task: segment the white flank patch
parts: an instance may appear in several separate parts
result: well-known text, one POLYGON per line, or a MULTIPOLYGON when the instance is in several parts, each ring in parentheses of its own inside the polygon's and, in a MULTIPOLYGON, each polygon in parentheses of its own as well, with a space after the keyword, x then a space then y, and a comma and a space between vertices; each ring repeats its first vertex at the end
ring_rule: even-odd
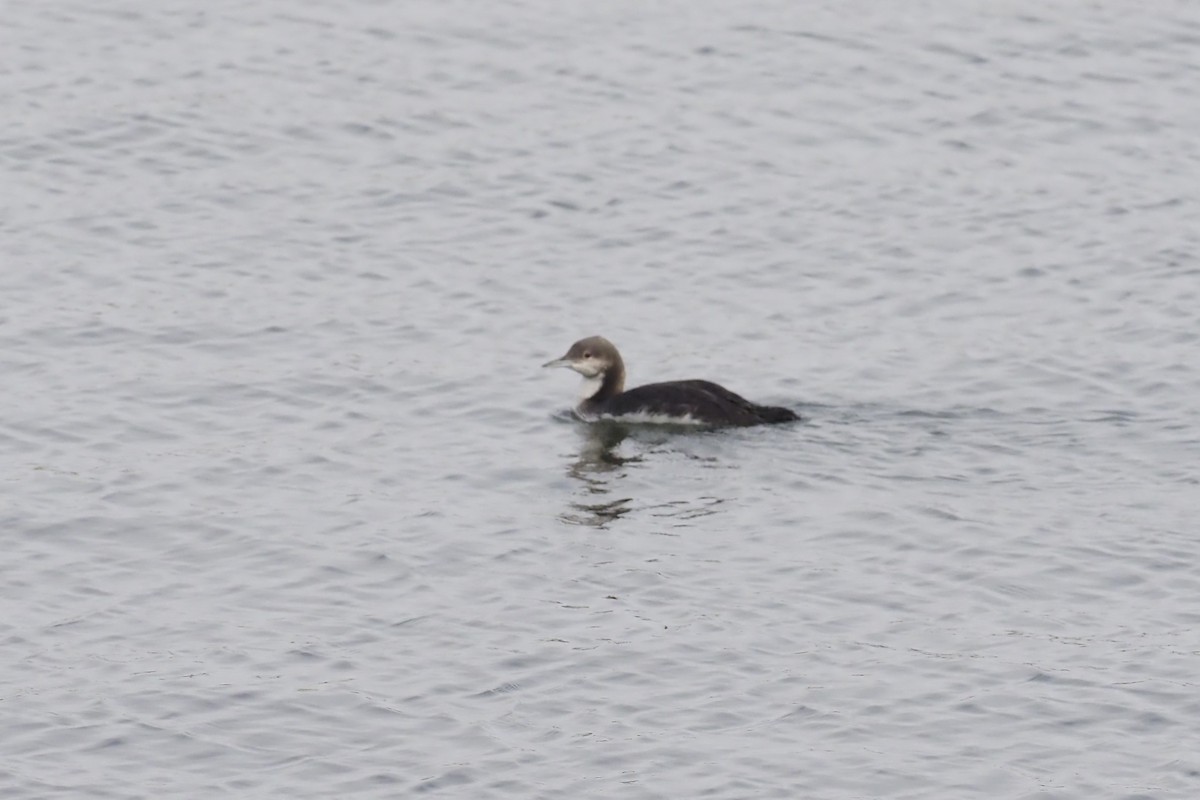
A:
POLYGON ((679 425, 703 425, 707 423, 694 419, 690 414, 680 417, 659 413, 641 412, 616 416, 607 414, 601 415, 598 419, 611 420, 623 423, 634 424, 679 425))

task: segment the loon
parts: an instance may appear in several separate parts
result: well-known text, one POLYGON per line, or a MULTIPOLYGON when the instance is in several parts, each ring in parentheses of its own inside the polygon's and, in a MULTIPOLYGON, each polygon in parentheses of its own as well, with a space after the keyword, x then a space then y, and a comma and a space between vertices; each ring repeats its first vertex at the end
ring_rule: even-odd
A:
POLYGON ((745 426, 801 420, 796 413, 787 408, 757 405, 715 383, 703 380, 689 380, 652 383, 624 391, 625 367, 617 348, 602 336, 592 336, 575 342, 563 357, 548 362, 542 367, 565 367, 580 373, 584 379, 575 412, 580 419, 590 422, 605 419, 631 422, 688 424, 710 426, 745 426))

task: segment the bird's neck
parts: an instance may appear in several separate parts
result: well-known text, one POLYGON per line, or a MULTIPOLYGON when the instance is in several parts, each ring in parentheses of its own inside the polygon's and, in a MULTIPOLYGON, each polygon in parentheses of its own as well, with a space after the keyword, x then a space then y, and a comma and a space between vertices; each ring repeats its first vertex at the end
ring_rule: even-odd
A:
POLYGON ((585 378, 581 387, 579 398, 581 403, 587 402, 592 403, 606 401, 623 392, 625 377, 623 364, 619 361, 604 372, 590 378, 585 378))

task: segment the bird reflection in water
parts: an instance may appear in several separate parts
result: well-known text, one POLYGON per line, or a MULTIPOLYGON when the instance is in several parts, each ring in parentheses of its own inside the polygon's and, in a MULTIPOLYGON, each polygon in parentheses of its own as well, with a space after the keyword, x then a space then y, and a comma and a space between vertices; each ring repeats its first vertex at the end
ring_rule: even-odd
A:
MULTIPOLYGON (((568 467, 568 475, 582 483, 589 499, 602 500, 612 493, 611 480, 622 478, 626 464, 641 462, 641 456, 626 458, 617 454, 616 449, 630 435, 627 427, 613 423, 602 422, 588 425, 583 430, 583 441, 578 458, 568 467)), ((570 510, 560 515, 561 520, 570 524, 587 526, 602 529, 631 511, 632 498, 627 497, 594 502, 570 502, 570 510)))

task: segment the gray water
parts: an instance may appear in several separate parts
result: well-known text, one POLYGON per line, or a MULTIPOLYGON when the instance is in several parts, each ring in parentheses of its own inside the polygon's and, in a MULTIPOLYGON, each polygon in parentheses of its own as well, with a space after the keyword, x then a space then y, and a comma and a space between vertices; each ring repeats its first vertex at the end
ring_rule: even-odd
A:
POLYGON ((280 797, 645 798, 1178 798, 1200 797, 1200 233, 1200 6, 1189 2, 1044 3, 382 2, 5 2, 0 37, 0 359, 5 379, 0 401, 0 798, 280 797), (634 382, 704 376, 759 401, 796 407, 806 424, 719 432, 594 431, 568 417, 576 380, 538 365, 596 332, 620 345, 634 382))

